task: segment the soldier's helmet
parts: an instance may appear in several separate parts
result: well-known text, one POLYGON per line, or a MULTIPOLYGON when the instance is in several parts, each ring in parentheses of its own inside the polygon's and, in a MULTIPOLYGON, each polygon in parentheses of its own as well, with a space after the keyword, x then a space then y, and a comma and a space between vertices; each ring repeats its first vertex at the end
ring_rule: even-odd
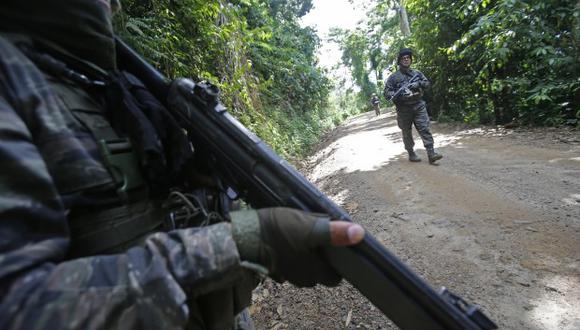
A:
POLYGON ((400 50, 397 59, 397 64, 400 63, 401 58, 406 55, 412 56, 411 57, 412 60, 413 58, 413 53, 412 49, 408 48, 404 48, 400 50))

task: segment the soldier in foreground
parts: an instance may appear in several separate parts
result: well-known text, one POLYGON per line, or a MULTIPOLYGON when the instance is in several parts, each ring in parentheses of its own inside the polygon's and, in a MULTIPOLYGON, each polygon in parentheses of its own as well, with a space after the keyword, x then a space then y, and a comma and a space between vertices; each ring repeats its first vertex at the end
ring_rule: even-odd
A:
POLYGON ((164 329, 183 328, 230 329, 234 327, 234 316, 247 306, 258 275, 267 274, 279 281, 288 281, 299 286, 336 285, 341 279, 318 254, 318 247, 352 245, 362 241, 365 231, 359 226, 348 222, 330 221, 326 216, 284 208, 275 208, 200 215, 202 226, 190 227, 175 225, 181 213, 201 212, 203 203, 191 205, 200 199, 182 192, 215 189, 202 174, 209 170, 197 168, 194 154, 181 130, 135 77, 117 71, 111 17, 118 2, 106 0, 7 0, 0 4, 0 279, 0 329, 82 328, 164 329))
POLYGON ((409 157, 409 161, 414 162, 418 162, 422 159, 414 152, 414 142, 412 132, 412 127, 414 124, 423 142, 424 146, 427 152, 429 163, 434 164, 443 157, 435 151, 433 137, 430 131, 429 122, 429 118, 426 107, 426 104, 423 98, 424 91, 431 86, 428 80, 420 71, 411 69, 413 57, 412 49, 404 48, 398 54, 397 62, 399 69, 394 73, 388 77, 384 91, 384 95, 387 100, 392 100, 395 104, 397 112, 397 120, 399 128, 402 130, 403 141, 409 157))

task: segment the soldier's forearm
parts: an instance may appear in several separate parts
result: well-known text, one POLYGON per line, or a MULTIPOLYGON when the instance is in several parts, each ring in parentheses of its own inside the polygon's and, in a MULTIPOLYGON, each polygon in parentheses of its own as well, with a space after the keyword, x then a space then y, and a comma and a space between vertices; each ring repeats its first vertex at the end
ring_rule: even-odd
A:
POLYGON ((421 88, 426 89, 428 89, 429 88, 431 84, 429 80, 422 74, 421 73, 421 78, 419 82, 421 88))
POLYGON ((224 223, 200 229, 189 229, 152 235, 143 246, 131 249, 125 254, 91 257, 68 261, 55 265, 48 262, 35 268, 12 283, 0 306, 0 328, 20 329, 62 327, 53 320, 67 320, 66 328, 139 328, 144 325, 135 323, 142 315, 150 315, 152 323, 147 326, 151 328, 170 328, 183 326, 187 320, 186 296, 192 298, 223 287, 230 287, 241 275, 238 253, 228 224, 224 223))

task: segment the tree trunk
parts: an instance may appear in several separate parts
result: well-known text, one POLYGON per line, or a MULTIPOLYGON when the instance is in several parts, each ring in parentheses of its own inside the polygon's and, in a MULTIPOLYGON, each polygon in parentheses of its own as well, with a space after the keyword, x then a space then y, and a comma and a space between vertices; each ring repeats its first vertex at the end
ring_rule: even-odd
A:
POLYGON ((401 1, 399 7, 400 26, 403 36, 407 37, 411 35, 411 34, 407 13, 402 0, 401 1))

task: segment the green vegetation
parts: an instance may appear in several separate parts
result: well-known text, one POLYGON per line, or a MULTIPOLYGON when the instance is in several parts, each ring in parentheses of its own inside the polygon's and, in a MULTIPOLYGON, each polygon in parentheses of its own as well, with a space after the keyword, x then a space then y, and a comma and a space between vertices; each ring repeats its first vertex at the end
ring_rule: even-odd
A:
POLYGON ((320 42, 313 29, 300 27, 298 20, 312 8, 311 0, 239 0, 235 1, 215 0, 151 0, 147 1, 123 0, 123 12, 116 17, 116 31, 152 63, 170 77, 189 77, 207 80, 220 87, 222 94, 222 100, 236 117, 273 147, 278 152, 287 157, 300 156, 313 144, 324 130, 333 126, 333 116, 340 116, 330 112, 329 97, 331 82, 317 65, 316 50, 320 42))
POLYGON ((571 0, 462 0, 375 0, 368 14, 369 21, 354 31, 334 29, 330 37, 343 49, 342 64, 350 69, 353 87, 343 81, 332 81, 317 64, 316 53, 320 40, 311 28, 300 26, 299 19, 313 8, 310 0, 122 0, 123 12, 116 17, 116 28, 119 34, 169 77, 189 77, 207 80, 221 87, 223 101, 233 114, 284 157, 298 157, 304 154, 323 132, 350 116, 368 110, 371 93, 382 94, 383 83, 388 73, 396 69, 394 61, 401 46, 413 47, 417 53, 415 65, 433 81, 433 88, 427 96, 431 114, 439 120, 500 124, 511 122, 534 125, 579 125, 580 111, 580 4, 571 0), (403 3, 409 16, 411 35, 403 36, 397 9, 403 3))
POLYGON ((418 55, 415 65, 435 83, 428 98, 431 114, 439 120, 502 124, 512 122, 522 124, 555 126, 564 124, 579 125, 580 113, 580 21, 580 3, 569 0, 469 0, 458 1, 440 0, 378 0, 369 13, 369 23, 355 31, 335 31, 336 40, 342 45, 344 63, 352 68, 353 78, 361 89, 362 98, 368 98, 373 89, 381 90, 384 78, 379 74, 386 70, 395 70, 396 53, 403 45, 414 48, 418 55), (400 31, 398 9, 405 5, 411 25, 411 36, 405 37, 400 31), (376 74, 376 84, 366 78, 376 74))

